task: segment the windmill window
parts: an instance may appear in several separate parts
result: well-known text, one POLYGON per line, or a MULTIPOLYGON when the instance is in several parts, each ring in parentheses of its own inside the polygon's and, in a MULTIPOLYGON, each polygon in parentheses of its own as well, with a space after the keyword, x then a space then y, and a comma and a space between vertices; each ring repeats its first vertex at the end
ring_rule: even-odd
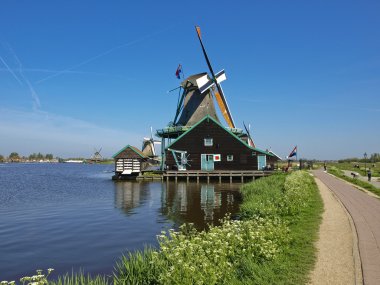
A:
POLYGON ((213 139, 211 138, 205 138, 204 141, 204 146, 213 146, 213 139))
POLYGON ((227 155, 227 161, 230 161, 228 162, 233 161, 233 155, 227 155))

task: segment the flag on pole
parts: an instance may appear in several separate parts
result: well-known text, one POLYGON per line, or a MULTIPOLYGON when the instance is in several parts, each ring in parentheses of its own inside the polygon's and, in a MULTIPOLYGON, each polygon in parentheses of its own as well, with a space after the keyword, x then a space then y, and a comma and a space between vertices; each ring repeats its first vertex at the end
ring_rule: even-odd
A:
POLYGON ((180 63, 178 66, 175 74, 178 79, 180 79, 180 75, 182 72, 182 66, 180 63))
POLYGON ((290 154, 289 154, 288 158, 295 156, 297 156, 297 147, 296 145, 290 154))

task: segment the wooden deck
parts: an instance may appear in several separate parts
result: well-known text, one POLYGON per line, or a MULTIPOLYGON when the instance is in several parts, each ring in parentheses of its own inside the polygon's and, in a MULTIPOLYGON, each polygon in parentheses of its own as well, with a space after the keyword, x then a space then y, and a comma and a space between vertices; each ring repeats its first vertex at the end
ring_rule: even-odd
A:
POLYGON ((168 181, 172 178, 176 181, 179 179, 185 179, 188 181, 191 179, 196 180, 198 183, 200 179, 207 179, 207 183, 211 179, 215 180, 216 178, 220 182, 223 180, 229 179, 230 182, 233 182, 233 180, 239 179, 240 182, 244 183, 245 180, 253 180, 257 177, 262 177, 271 175, 274 171, 258 171, 246 170, 248 171, 240 170, 233 171, 167 171, 163 173, 163 177, 168 181))
POLYGON ((182 180, 186 180, 188 183, 190 180, 198 182, 201 180, 207 180, 207 182, 218 180, 220 182, 224 181, 235 182, 239 182, 243 183, 249 181, 254 180, 259 177, 269 176, 275 172, 271 171, 233 170, 235 171, 168 171, 164 172, 159 175, 149 175, 127 176, 123 176, 119 177, 115 175, 111 178, 114 180, 126 180, 149 181, 158 181, 156 180, 166 181, 175 180, 173 181, 182 180))

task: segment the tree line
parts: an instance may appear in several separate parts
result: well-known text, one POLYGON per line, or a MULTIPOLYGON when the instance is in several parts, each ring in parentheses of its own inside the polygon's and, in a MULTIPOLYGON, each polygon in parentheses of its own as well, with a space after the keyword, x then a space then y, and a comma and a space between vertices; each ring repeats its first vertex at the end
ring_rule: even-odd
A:
POLYGON ((369 162, 373 163, 380 162, 380 153, 374 153, 372 154, 367 156, 367 158, 364 158, 364 156, 361 158, 350 158, 338 160, 339 163, 347 162, 351 163, 352 162, 360 162, 364 163, 365 162, 369 162))
POLYGON ((4 156, 0 154, 0 162, 11 161, 9 162, 28 161, 35 161, 46 160, 50 160, 54 159, 54 158, 53 154, 49 154, 35 153, 30 154, 28 157, 19 155, 17 152, 11 152, 8 157, 4 157, 4 156))

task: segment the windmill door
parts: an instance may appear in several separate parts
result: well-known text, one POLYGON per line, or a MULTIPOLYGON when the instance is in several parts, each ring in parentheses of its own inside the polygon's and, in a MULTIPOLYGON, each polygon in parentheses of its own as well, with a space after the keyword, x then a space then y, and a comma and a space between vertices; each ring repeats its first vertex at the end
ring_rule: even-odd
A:
POLYGON ((212 154, 201 154, 201 170, 208 171, 213 171, 214 169, 214 155, 212 154))
POLYGON ((264 155, 259 155, 257 156, 258 166, 258 170, 263 170, 265 168, 266 164, 266 156, 264 155))

